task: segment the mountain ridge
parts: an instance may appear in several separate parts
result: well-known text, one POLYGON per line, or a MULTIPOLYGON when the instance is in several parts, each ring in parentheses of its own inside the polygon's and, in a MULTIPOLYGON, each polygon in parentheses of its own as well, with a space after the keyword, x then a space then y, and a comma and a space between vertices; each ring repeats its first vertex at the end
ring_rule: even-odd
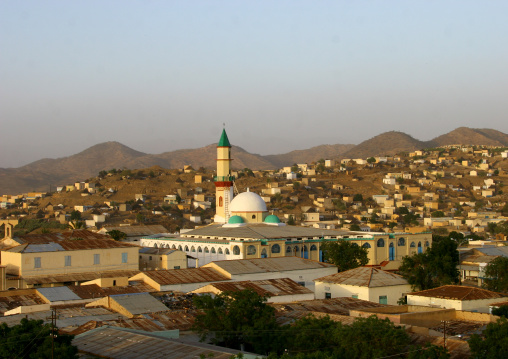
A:
MULTIPOLYGON (((135 150, 116 141, 110 141, 94 145, 74 155, 54 159, 44 158, 18 168, 0 168, 0 194, 15 194, 31 191, 47 191, 50 185, 54 186, 73 183, 95 176, 102 170, 118 168, 140 169, 155 166, 166 168, 181 168, 185 165, 192 165, 196 170, 200 167, 214 168, 216 164, 216 144, 211 144, 200 148, 175 150, 158 154, 149 154, 135 150)), ((458 144, 467 145, 479 145, 508 146, 508 134, 492 129, 473 129, 465 127, 461 127, 428 141, 421 141, 403 132, 391 131, 382 133, 357 145, 348 144, 322 145, 303 150, 295 150, 287 153, 275 155, 262 155, 249 153, 239 146, 233 146, 233 161, 231 166, 235 169, 250 168, 256 170, 276 169, 296 163, 311 163, 320 159, 363 158, 374 156, 381 156, 427 148, 458 144)))

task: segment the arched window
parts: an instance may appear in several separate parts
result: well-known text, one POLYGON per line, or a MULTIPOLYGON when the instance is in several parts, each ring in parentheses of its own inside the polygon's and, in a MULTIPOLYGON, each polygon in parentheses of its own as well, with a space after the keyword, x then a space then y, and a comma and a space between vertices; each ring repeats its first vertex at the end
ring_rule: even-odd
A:
POLYGON ((369 243, 365 243, 361 246, 364 248, 371 248, 371 245, 369 243))
POLYGON ((355 243, 350 244, 353 246, 351 247, 358 247, 358 245, 359 244, 355 243))
POLYGON ((286 253, 291 253, 291 248, 289 245, 286 249, 286 253))
POLYGON ((389 260, 391 261, 395 260, 395 248, 394 243, 390 243, 389 248, 389 260))
POLYGON ((280 245, 278 244, 274 244, 271 248, 271 253, 280 253, 280 245))
POLYGON ((317 246, 316 245, 312 245, 310 248, 310 251, 316 251, 317 250, 317 246))
POLYGON ((204 250, 205 253, 209 253, 209 251, 208 247, 205 247, 204 250))
POLYGON ((406 242, 404 238, 402 237, 398 239, 398 246, 405 246, 406 242))
POLYGON ((253 216, 252 214, 252 219, 255 219, 256 217, 255 213, 253 216))
POLYGON ((191 248, 191 252, 196 252, 195 248, 193 245, 191 248))
POLYGON ((158 247, 157 243, 154 243, 154 248, 158 248, 158 247))
POLYGON ((216 253, 216 251, 214 247, 211 248, 211 253, 214 254, 216 253))
POLYGON ((178 247, 178 250, 182 251, 182 247, 180 244, 178 247))
POLYGON ((218 250, 218 254, 223 254, 223 252, 222 248, 219 248, 218 250))
POLYGON ((185 251, 188 252, 189 251, 189 247, 187 246, 185 246, 185 251))
POLYGON ((377 242, 377 247, 384 247, 385 245, 384 239, 382 238, 380 238, 377 242))
POLYGON ((230 255, 230 252, 228 248, 225 249, 225 254, 228 255, 230 255))
POLYGON ((172 249, 176 249, 176 245, 174 243, 172 246, 172 249))
POLYGON ((256 253, 256 247, 253 245, 249 245, 247 249, 247 254, 250 255, 255 255, 256 253))
POLYGON ((202 253, 200 252, 202 252, 202 248, 199 246, 198 248, 198 252, 202 253))
POLYGON ((238 255, 240 254, 240 250, 239 246, 235 245, 233 248, 233 253, 234 255, 238 255))
POLYGON ((223 205, 223 198, 221 195, 219 198, 219 207, 222 207, 223 205))
POLYGON ((267 258, 267 252, 266 248, 263 248, 263 249, 261 253, 261 258, 267 258))
POLYGON ((423 252, 422 247, 422 246, 421 242, 418 242, 418 253, 422 253, 423 252))
POLYGON ((429 247, 430 245, 428 241, 425 242, 425 247, 429 247))
POLYGON ((411 242, 410 246, 411 248, 415 248, 416 246, 415 242, 411 242))
POLYGON ((293 254, 296 255, 300 254, 299 253, 299 246, 294 246, 293 250, 293 254))

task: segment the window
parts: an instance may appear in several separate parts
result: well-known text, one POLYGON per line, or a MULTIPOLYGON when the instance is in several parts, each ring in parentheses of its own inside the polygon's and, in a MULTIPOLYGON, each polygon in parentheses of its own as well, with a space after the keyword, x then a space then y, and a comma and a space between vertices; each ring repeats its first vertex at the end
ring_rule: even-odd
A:
POLYGON ((34 257, 34 268, 41 268, 41 257, 34 257))
POLYGON ((256 253, 256 247, 252 245, 249 245, 247 249, 247 254, 250 255, 255 255, 256 253))
POLYGON ((233 254, 235 255, 239 255, 240 253, 240 249, 239 247, 235 245, 233 248, 233 254))
POLYGON ((126 252, 124 253, 122 253, 122 263, 127 263, 128 259, 128 253, 126 252))
POLYGON ((71 266, 71 257, 72 256, 69 255, 65 256, 65 266, 71 266))
POLYGON ((99 265, 100 263, 100 254, 94 254, 94 265, 99 265))
POLYGON ((361 246, 364 248, 371 248, 371 245, 369 243, 365 243, 361 246))
POLYGON ((223 254, 223 252, 222 248, 219 248, 218 250, 218 254, 223 254))
POLYGON ((353 297, 351 298, 358 299, 358 295, 356 294, 351 296, 353 297))
POLYGON ((180 266, 174 266, 174 269, 180 269, 180 266))
POLYGON ((300 284, 298 285, 305 287, 305 282, 300 281, 296 283, 300 284))
POLYGON ((274 253, 280 253, 280 245, 278 244, 274 244, 271 248, 271 252, 274 253))
POLYGON ((331 293, 329 292, 325 292, 325 299, 331 299, 331 293))
POLYGON ((230 255, 230 253, 229 249, 226 248, 225 250, 225 254, 228 255, 230 255))
POLYGON ((310 251, 317 251, 317 246, 316 245, 312 245, 310 248, 310 251))
POLYGON ((199 245, 198 250, 198 252, 201 253, 203 252, 201 247, 199 245))
POLYGON ((113 286, 116 286, 116 280, 113 280, 113 286))
POLYGON ((152 260, 152 256, 149 256, 149 260, 151 261, 152 260))
POLYGON ((387 301, 387 296, 379 296, 379 303, 382 304, 388 304, 387 301))
POLYGON ((398 242, 398 246, 405 246, 405 239, 401 237, 402 238, 399 238, 398 242))
POLYGON ((211 249, 211 253, 214 254, 216 253, 216 250, 213 246, 211 249))
POLYGON ((384 247, 385 245, 384 239, 382 238, 380 238, 377 242, 377 247, 384 247))
POLYGON ((221 195, 219 198, 219 207, 222 207, 223 205, 223 199, 221 195))

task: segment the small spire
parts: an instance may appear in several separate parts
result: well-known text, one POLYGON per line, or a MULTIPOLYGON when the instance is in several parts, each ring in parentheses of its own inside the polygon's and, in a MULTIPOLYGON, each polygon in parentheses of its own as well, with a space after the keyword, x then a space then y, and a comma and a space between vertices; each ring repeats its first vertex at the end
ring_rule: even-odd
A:
POLYGON ((229 140, 226 133, 225 129, 223 129, 222 134, 220 140, 218 144, 218 147, 231 147, 229 140))

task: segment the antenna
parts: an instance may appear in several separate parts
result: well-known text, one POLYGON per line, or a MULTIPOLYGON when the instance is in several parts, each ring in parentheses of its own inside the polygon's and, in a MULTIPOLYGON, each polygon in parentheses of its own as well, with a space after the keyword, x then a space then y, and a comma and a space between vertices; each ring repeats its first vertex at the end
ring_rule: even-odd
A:
POLYGON ((225 123, 223 123, 223 127, 225 130, 225 123))

